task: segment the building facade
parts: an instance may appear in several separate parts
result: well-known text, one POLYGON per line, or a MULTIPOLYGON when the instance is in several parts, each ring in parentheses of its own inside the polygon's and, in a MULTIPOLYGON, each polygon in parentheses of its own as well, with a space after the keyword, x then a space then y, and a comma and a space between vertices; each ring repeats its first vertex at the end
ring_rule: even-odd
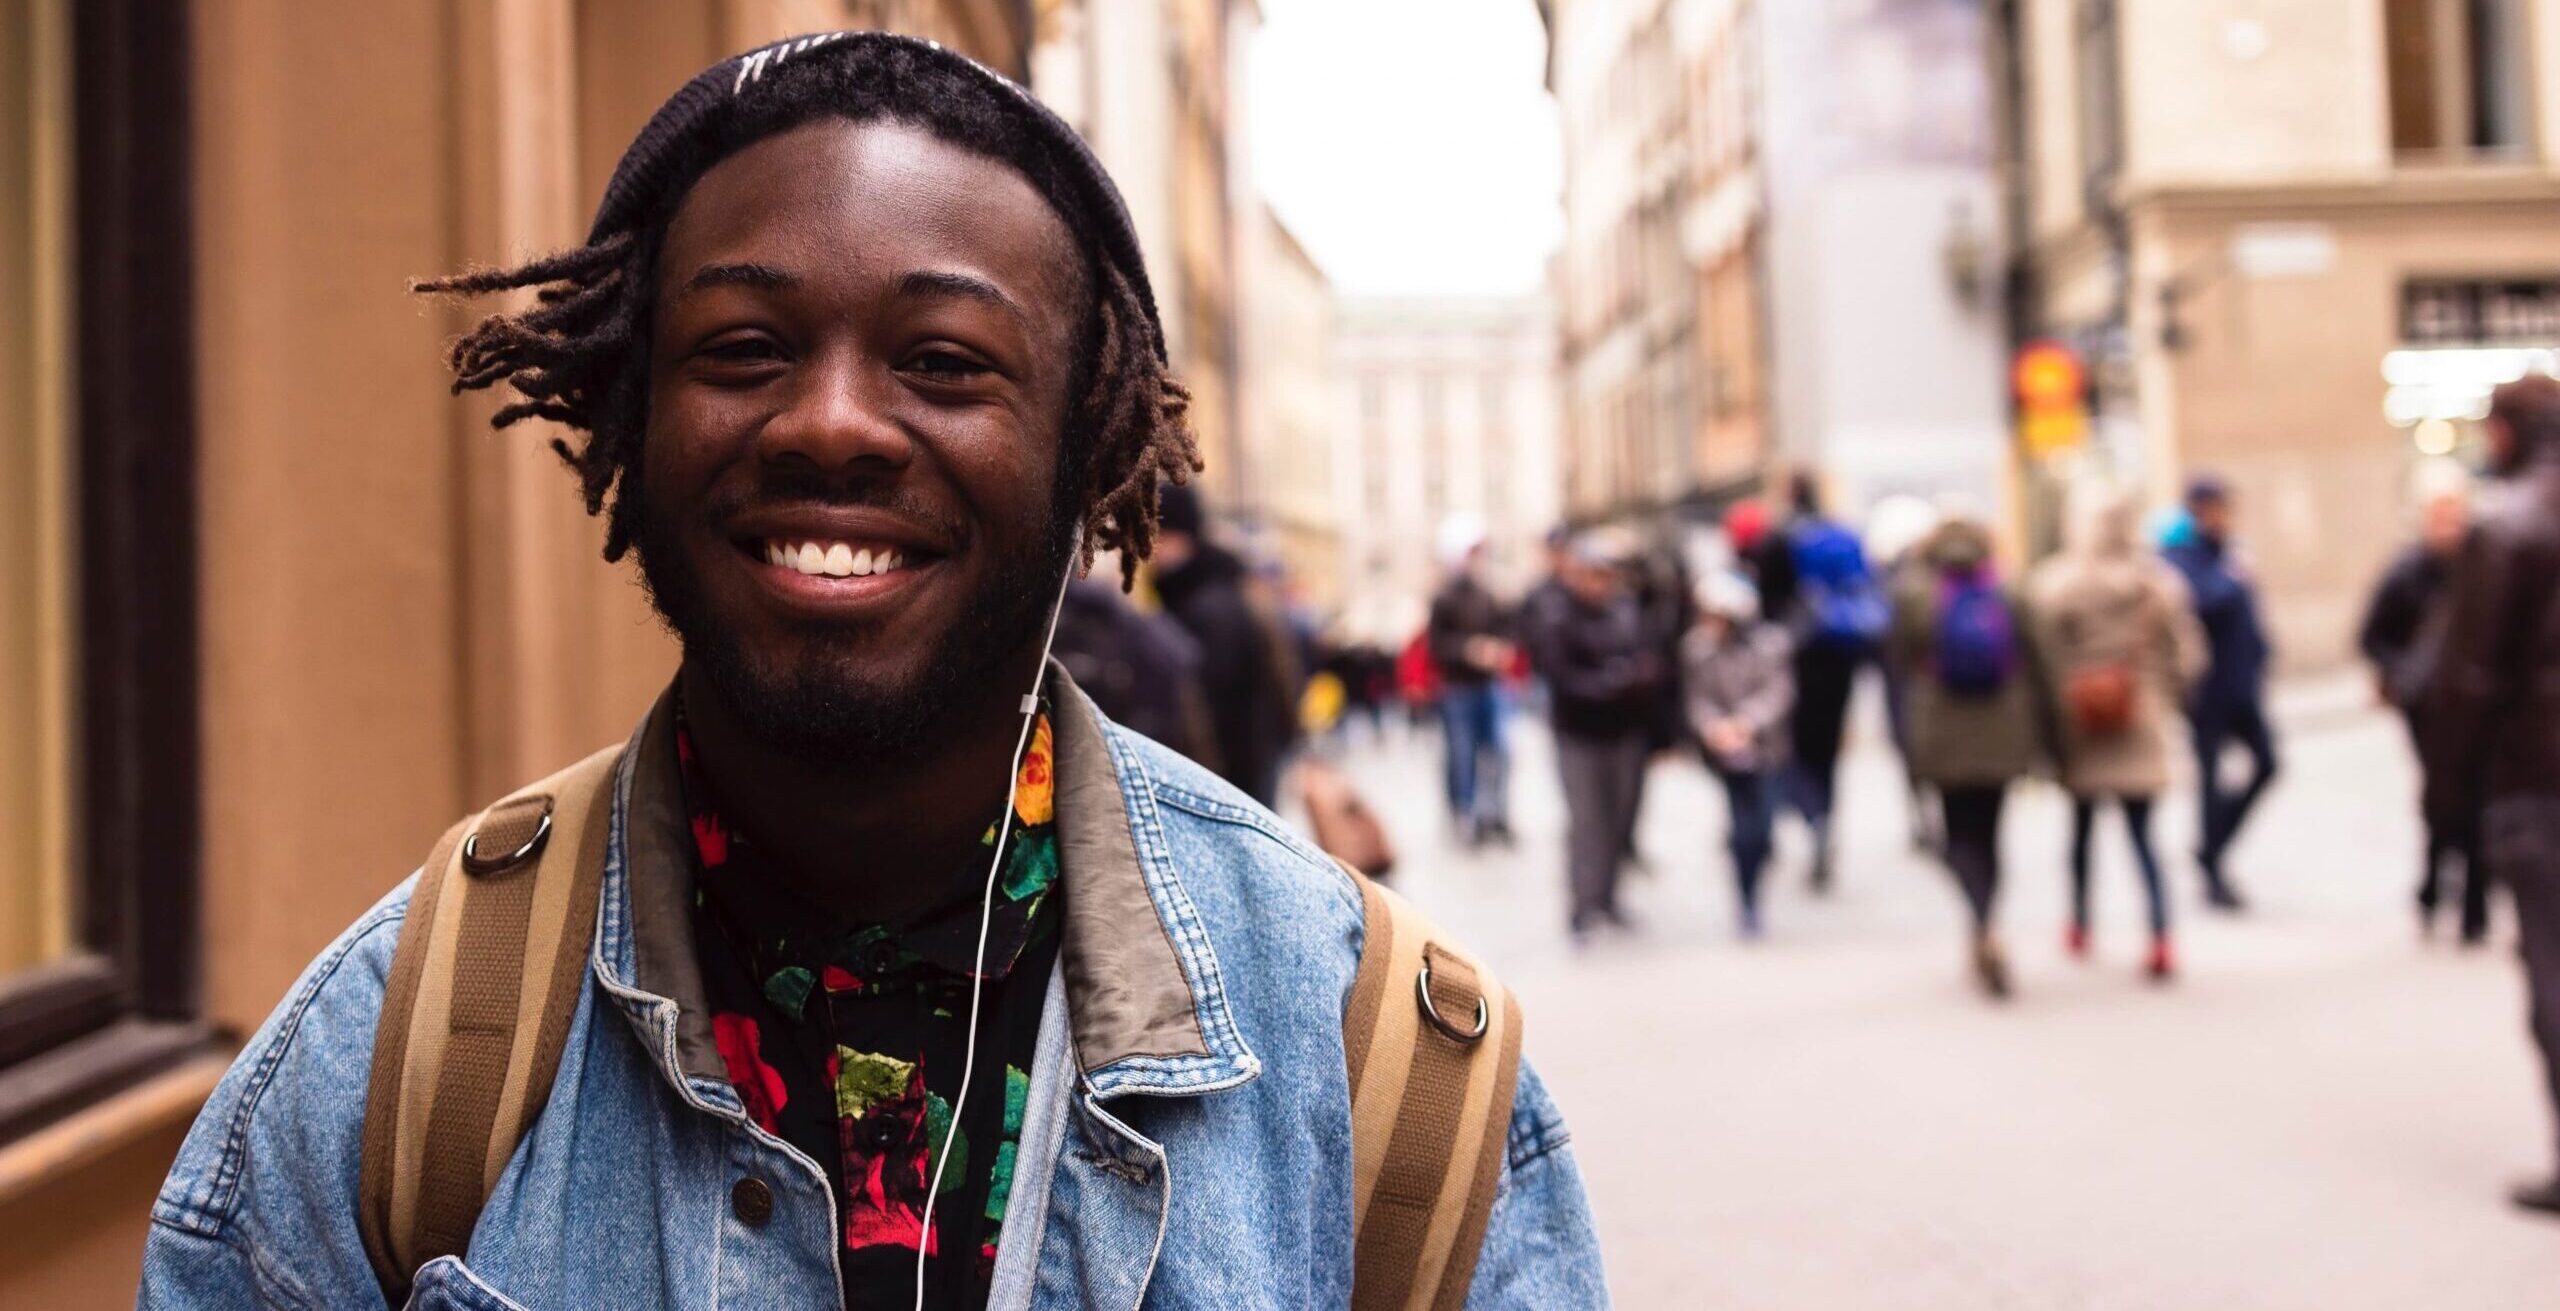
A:
POLYGON ((1336 497, 1336 450, 1333 328, 1334 295, 1326 275, 1267 206, 1257 205, 1243 272, 1246 310, 1239 323, 1244 356, 1241 455, 1253 474, 1239 510, 1286 569, 1300 599, 1320 612, 1336 611, 1343 598, 1342 508, 1336 497))
POLYGON ((1341 622, 1347 636, 1396 649, 1418 629, 1446 562, 1438 555, 1444 532, 1480 532, 1489 550, 1490 581, 1499 593, 1515 595, 1537 576, 1541 537, 1564 513, 1555 333, 1544 298, 1344 298, 1334 315, 1333 512, 1339 531, 1341 622))
POLYGON ((628 732, 673 669, 673 652, 625 568, 606 565, 571 478, 528 427, 489 433, 490 398, 451 396, 443 348, 486 307, 421 304, 408 280, 573 246, 621 149, 663 97, 715 59, 790 33, 884 24, 925 33, 1020 77, 1031 34, 1027 8, 998 0, 886 3, 761 0, 289 3, 284 0, 0 0, 0 569, 0 723, 15 745, 0 767, 0 1305, 86 1307, 130 1303, 151 1196, 210 1081, 320 947, 413 868, 444 827, 471 807, 628 732))
POLYGON ((1816 471, 1847 510, 1894 492, 1993 499, 2005 465, 2007 414, 2000 384, 2007 338, 1997 296, 1998 193, 1993 174, 1990 64, 1980 6, 1968 0, 1860 0, 1804 5, 1756 0, 1561 0, 1551 8, 1551 81, 1564 120, 1566 240, 1555 266, 1570 467, 1567 499, 1576 518, 1701 524, 1782 465, 1816 471))
POLYGON ((2246 543, 2285 665, 2301 669, 2346 661, 2366 589, 2400 539, 2412 465, 2465 447, 2493 383, 2560 358, 2560 81, 2560 0, 2021 0, 2003 8, 2017 111, 2007 136, 2029 278, 2028 329, 2069 341, 2088 359, 2096 417, 2088 445, 2041 459, 2047 477, 2095 466, 2135 480, 2166 501, 2187 476, 2211 470, 2237 487, 2246 543))
POLYGON ((1239 440, 1242 355, 1236 331, 1239 208, 1235 153, 1240 136, 1232 81, 1237 52, 1259 12, 1243 0, 1040 0, 1034 6, 1034 40, 1029 57, 1034 90, 1087 138, 1120 187, 1145 254, 1175 370, 1192 392, 1191 420, 1204 459, 1203 490, 1222 507, 1241 503, 1250 477, 1239 440))
POLYGON ((1564 237, 1552 267, 1564 439, 1566 508, 1577 521, 1652 518, 1672 510, 1697 493, 1698 287, 1681 248, 1680 222, 1690 173, 1687 104, 1669 35, 1669 0, 1560 0, 1547 7, 1550 37, 1549 84, 1558 104, 1564 152, 1564 237))
POLYGON ((2009 427, 2004 385, 2008 335, 1998 293, 2000 233, 1989 34, 1979 0, 1863 0, 1813 5, 1757 0, 1752 18, 1760 56, 1760 150, 1767 208, 1762 228, 1769 328, 1766 353, 1773 452, 1779 463, 1816 472, 1839 510, 1855 514, 1885 494, 1908 493, 1959 504, 1995 518, 2004 511, 2009 427))
POLYGON ((1773 440, 1769 341, 1771 314, 1767 273, 1768 201, 1762 138, 1765 60, 1757 0, 1709 0, 1674 5, 1669 26, 1687 127, 1688 162, 1679 208, 1680 248, 1695 278, 1698 328, 1694 336, 1698 408, 1691 462, 1698 484, 1710 497, 1720 498, 1754 485, 1767 465, 1773 440))

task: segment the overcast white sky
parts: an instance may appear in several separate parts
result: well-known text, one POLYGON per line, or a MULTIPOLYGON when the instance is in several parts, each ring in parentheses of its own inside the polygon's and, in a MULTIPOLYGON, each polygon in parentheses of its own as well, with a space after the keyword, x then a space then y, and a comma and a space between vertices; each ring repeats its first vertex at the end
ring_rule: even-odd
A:
POLYGON ((1531 0, 1262 0, 1266 21, 1252 48, 1246 111, 1251 166, 1271 206, 1343 292, 1355 294, 1505 294, 1537 290, 1561 233, 1561 146, 1552 103, 1543 86, 1544 33, 1531 0))

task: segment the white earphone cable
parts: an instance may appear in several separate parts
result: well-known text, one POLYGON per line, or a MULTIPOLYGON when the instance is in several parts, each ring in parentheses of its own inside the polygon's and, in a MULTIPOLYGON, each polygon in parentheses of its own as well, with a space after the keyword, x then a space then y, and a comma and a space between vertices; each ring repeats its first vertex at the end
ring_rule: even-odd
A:
POLYGON ((953 1099, 944 1137, 937 1148, 934 1171, 928 1185, 918 1233, 915 1298, 915 1311, 925 1311, 927 1263, 937 1200, 950 1159, 950 1146, 958 1135, 974 1071, 981 1006, 986 945, 991 926, 992 901, 1013 830, 1022 756, 1030 741, 1038 719, 1038 705, 1067 590, 1075 576, 1082 535, 1080 524, 1069 564, 1059 586, 1031 690, 1023 696, 1023 721, 1016 748, 1009 759, 1005 807, 982 894, 981 915, 970 975, 971 984, 962 1078, 953 1099))

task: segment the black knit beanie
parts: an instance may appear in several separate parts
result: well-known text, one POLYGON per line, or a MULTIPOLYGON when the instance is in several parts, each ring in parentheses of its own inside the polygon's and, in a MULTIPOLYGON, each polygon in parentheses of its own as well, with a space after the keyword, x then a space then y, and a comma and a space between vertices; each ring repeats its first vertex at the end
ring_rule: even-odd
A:
POLYGON ((1129 283, 1145 310, 1156 358, 1166 360, 1164 334, 1134 229, 1116 186, 1078 133, 1019 84, 936 42, 877 30, 819 34, 784 40, 720 62, 689 81, 658 109, 624 154, 606 188, 589 235, 590 244, 647 222, 674 197, 665 194, 671 186, 687 186, 700 173, 680 162, 692 159, 691 146, 719 138, 730 115, 783 67, 799 61, 841 60, 868 49, 897 48, 981 80, 1016 110, 1060 166, 1060 172, 1084 215, 1063 215, 1129 283))

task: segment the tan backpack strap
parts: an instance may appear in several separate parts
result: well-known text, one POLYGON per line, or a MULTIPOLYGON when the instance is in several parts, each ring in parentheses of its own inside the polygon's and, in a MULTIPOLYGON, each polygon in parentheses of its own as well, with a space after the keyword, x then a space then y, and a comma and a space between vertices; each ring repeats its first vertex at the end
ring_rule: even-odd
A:
POLYGON ((1345 1047, 1352 1103, 1355 1250, 1352 1306, 1355 1311, 1456 1311, 1466 1299, 1502 1169, 1518 1069, 1522 1024, 1518 1003, 1484 966, 1456 950, 1410 902, 1346 867, 1362 895, 1367 926, 1360 962, 1346 1008, 1345 1047))
POLYGON ((393 1305, 403 1302, 415 1270, 433 1259, 465 1251, 485 1200, 549 1093, 584 980, 606 853, 617 746, 512 795, 446 832, 422 868, 401 930, 377 1026, 361 1146, 359 1227, 369 1258, 393 1305))

